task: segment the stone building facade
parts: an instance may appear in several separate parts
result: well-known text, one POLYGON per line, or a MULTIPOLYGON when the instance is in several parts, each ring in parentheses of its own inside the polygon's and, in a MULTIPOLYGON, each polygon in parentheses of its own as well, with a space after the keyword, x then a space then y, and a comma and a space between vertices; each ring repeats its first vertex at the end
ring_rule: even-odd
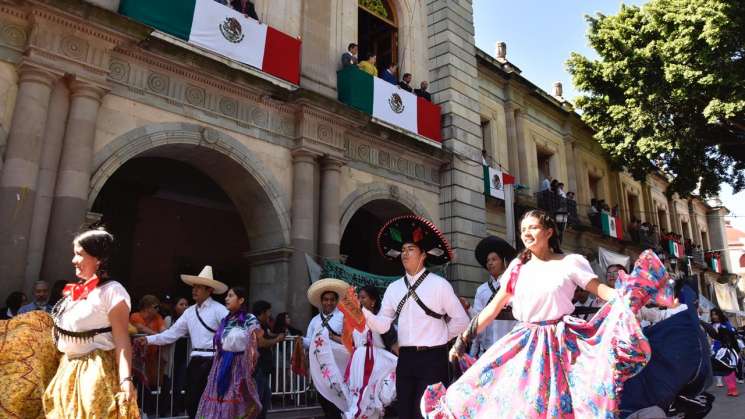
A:
MULTIPOLYGON (((173 293, 182 272, 197 273, 203 264, 211 264, 229 282, 247 284, 252 300, 268 299, 276 312, 290 310, 301 325, 311 314, 304 295, 308 284, 307 258, 351 261, 351 266, 387 275, 397 268, 378 258, 373 245, 375 228, 391 216, 413 212, 433 220, 449 237, 458 257, 447 272, 459 294, 470 297, 484 277, 472 254, 477 241, 487 233, 514 234, 514 225, 508 226, 503 205, 484 198, 481 159, 482 148, 529 189, 517 196, 520 208, 533 207, 542 173, 563 179, 582 204, 597 196, 621 207, 624 218, 631 214, 682 230, 684 221, 693 239, 715 248, 724 236, 714 209, 697 200, 667 199, 664 178, 654 178, 643 184, 611 169, 588 129, 563 99, 546 93, 521 76, 502 54, 492 57, 475 47, 471 0, 380 0, 386 8, 384 44, 402 72, 412 73, 414 81, 429 80, 431 93, 442 112, 442 146, 420 141, 408 133, 378 124, 369 117, 337 100, 336 71, 348 43, 371 34, 361 27, 371 13, 357 0, 300 1, 290 0, 255 0, 261 21, 302 40, 300 85, 295 85, 158 33, 117 13, 118 0, 10 0, 0 2, 0 261, 1 301, 12 290, 29 291, 34 280, 72 280, 70 240, 83 224, 100 221, 113 226, 123 245, 121 279, 136 295, 173 293)), ((569 231, 566 247, 579 250, 603 244, 632 254, 640 249, 587 231, 569 231)))

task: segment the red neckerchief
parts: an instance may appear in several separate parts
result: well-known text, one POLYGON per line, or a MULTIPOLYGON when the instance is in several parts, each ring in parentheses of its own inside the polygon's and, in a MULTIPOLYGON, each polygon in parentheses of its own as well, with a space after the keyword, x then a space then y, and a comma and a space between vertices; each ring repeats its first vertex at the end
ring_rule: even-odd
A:
POLYGON ((72 284, 68 284, 64 287, 63 292, 63 296, 68 296, 74 301, 81 299, 86 299, 90 292, 95 289, 99 282, 99 278, 95 275, 85 282, 81 281, 77 283, 72 284))

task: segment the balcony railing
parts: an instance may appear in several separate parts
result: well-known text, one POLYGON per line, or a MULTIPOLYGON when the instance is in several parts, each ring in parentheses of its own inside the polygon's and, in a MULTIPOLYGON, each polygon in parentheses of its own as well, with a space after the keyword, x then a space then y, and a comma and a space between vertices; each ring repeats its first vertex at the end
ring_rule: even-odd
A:
POLYGON ((295 85, 299 84, 301 41, 274 28, 250 18, 231 8, 211 0, 178 1, 170 0, 122 0, 119 9, 121 14, 153 28, 161 33, 168 34, 176 40, 181 40, 200 49, 220 55, 230 60, 256 68, 263 73, 295 85))
POLYGON ((577 202, 561 196, 560 195, 549 190, 544 190, 535 194, 538 208, 542 209, 555 218, 557 213, 566 213, 568 217, 568 225, 579 225, 580 223, 577 210, 577 202))
POLYGON ((338 100, 371 116, 372 121, 396 130, 401 130, 407 134, 437 147, 441 147, 441 112, 440 107, 397 86, 362 71, 353 65, 337 72, 337 78, 338 100))

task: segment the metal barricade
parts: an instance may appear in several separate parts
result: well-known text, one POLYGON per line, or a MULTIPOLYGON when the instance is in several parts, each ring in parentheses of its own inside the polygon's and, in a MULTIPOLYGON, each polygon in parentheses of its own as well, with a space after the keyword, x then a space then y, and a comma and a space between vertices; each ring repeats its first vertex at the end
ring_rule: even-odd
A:
POLYGON ((292 371, 291 362, 295 347, 294 342, 297 337, 293 336, 289 336, 283 341, 276 343, 273 349, 273 355, 274 367, 271 376, 272 404, 270 411, 275 410, 308 407, 316 405, 316 394, 309 377, 299 375, 292 371))
MULTIPOLYGON (((176 363, 174 345, 133 347, 132 367, 137 391, 138 402, 143 418, 188 418, 184 409, 186 374, 191 345, 187 337, 185 359, 176 363)), ((272 401, 269 411, 290 410, 317 406, 317 395, 309 378, 293 373, 291 366, 295 337, 288 337, 283 341, 278 343, 272 348, 273 366, 270 378, 272 401)), ((134 337, 145 336, 140 333, 134 337)))

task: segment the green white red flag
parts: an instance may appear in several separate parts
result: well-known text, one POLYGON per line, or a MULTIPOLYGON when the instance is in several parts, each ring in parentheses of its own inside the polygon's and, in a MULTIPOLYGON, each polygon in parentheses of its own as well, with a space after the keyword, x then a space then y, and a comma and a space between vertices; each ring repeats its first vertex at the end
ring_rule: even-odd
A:
POLYGON ((623 237, 623 232, 622 223, 619 217, 615 217, 610 214, 606 212, 601 212, 601 224, 603 232, 605 235, 616 238, 622 241, 623 237))

